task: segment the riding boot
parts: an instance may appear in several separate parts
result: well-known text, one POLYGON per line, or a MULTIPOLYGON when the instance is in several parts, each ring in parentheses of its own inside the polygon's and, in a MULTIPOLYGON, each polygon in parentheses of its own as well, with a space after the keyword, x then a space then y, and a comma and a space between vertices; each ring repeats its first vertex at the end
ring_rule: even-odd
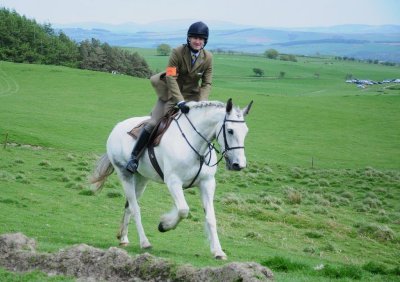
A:
POLYGON ((126 167, 127 170, 132 173, 136 173, 139 165, 139 160, 142 149, 146 146, 152 132, 145 129, 147 128, 143 128, 139 136, 131 154, 131 158, 127 164, 126 167))

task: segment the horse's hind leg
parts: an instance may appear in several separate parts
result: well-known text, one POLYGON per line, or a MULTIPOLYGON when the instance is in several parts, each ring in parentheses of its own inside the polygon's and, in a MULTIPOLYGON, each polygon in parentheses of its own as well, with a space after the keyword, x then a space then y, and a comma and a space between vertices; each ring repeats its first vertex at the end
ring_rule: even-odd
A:
POLYGON ((125 210, 121 224, 120 230, 117 237, 120 241, 120 245, 125 246, 129 244, 128 233, 128 227, 131 215, 135 216, 134 217, 139 238, 141 248, 151 248, 151 245, 146 236, 142 225, 141 218, 140 208, 137 201, 142 194, 145 188, 148 180, 138 174, 127 177, 122 177, 122 183, 125 191, 125 195, 127 199, 125 206, 125 210))
POLYGON ((126 246, 129 244, 128 233, 128 225, 130 220, 131 214, 131 209, 129 209, 129 204, 128 199, 125 204, 124 214, 122 220, 121 224, 120 229, 117 235, 117 239, 120 240, 120 246, 126 246))

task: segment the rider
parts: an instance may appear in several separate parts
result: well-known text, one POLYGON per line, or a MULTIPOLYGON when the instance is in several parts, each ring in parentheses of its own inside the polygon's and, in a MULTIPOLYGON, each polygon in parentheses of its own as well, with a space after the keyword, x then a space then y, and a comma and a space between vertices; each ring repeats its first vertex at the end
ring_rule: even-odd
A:
POLYGON ((125 168, 133 174, 137 171, 141 151, 145 147, 154 128, 161 118, 169 112, 172 108, 176 107, 180 109, 182 113, 188 113, 190 108, 186 105, 186 101, 200 101, 207 100, 210 93, 212 80, 212 54, 204 49, 207 43, 209 35, 209 30, 207 25, 201 21, 191 24, 187 33, 187 43, 174 49, 170 57, 166 71, 153 75, 150 79, 151 83, 157 94, 158 98, 151 114, 151 118, 143 128, 140 134, 131 154, 131 158, 125 168))

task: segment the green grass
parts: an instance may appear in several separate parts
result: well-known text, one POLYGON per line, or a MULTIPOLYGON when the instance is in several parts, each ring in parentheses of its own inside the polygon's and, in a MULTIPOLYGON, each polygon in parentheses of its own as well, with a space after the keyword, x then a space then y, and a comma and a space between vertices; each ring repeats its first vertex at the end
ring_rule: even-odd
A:
MULTIPOLYGON (((280 62, 252 56, 215 55, 215 73, 212 99, 225 101, 230 97, 242 106, 254 99, 254 106, 248 118, 249 134, 245 144, 249 168, 238 173, 226 171, 222 165, 217 176, 216 211, 221 243, 231 261, 255 261, 270 267, 274 271, 277 281, 353 281, 399 281, 400 153, 400 134, 399 89, 379 85, 362 89, 344 83, 345 74, 352 73, 355 77, 379 80, 396 77, 399 68, 346 62, 337 62, 326 59, 302 58, 296 63, 280 62), (253 78, 252 67, 264 69, 267 77, 253 78), (280 70, 286 72, 283 79, 278 78, 280 70), (319 79, 314 76, 318 71, 319 79)), ((7 136, 9 145, 0 147, 0 233, 21 232, 37 240, 39 251, 54 252, 73 244, 84 243, 105 249, 118 244, 116 237, 125 201, 117 177, 113 174, 102 193, 93 196, 88 189, 87 178, 98 155, 103 153, 108 133, 117 122, 130 116, 147 114, 156 100, 148 80, 60 67, 17 64, 0 62, 0 144, 7 136)), ((165 186, 151 183, 140 202, 144 227, 153 246, 151 254, 198 266, 217 266, 226 263, 212 260, 203 228, 204 218, 198 191, 191 189, 184 191, 191 210, 189 218, 181 222, 176 230, 162 234, 157 231, 159 217, 171 207, 172 201, 165 186)), ((0 269, 0 280, 13 281, 43 280, 62 281, 63 277, 46 278, 40 273, 18 275, 0 269)), ((168 58, 154 55, 152 50, 140 50, 154 69, 161 69, 168 58)), ((130 246, 126 249, 132 255, 140 253, 134 223, 130 227, 130 246)))

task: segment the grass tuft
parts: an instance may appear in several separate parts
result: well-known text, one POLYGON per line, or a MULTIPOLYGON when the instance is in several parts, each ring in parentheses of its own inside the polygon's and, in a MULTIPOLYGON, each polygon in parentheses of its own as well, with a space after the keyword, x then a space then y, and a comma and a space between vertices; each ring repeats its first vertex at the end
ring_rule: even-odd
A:
POLYGON ((370 261, 362 266, 362 269, 374 274, 382 274, 384 275, 389 273, 389 271, 387 267, 383 264, 378 262, 372 261, 370 261))
POLYGON ((85 189, 81 191, 80 190, 79 195, 90 196, 91 196, 95 195, 95 192, 91 190, 87 189, 85 189))
POLYGON ((310 232, 306 232, 305 234, 308 238, 319 239, 317 238, 322 238, 324 236, 322 232, 318 231, 308 231, 310 232))
POLYGON ((39 164, 39 166, 46 167, 50 167, 51 165, 50 161, 46 160, 42 160, 39 164))
POLYGON ((265 260, 261 262, 261 265, 268 267, 275 271, 286 272, 296 271, 309 269, 310 267, 307 265, 303 263, 293 261, 290 259, 283 257, 279 256, 275 256, 275 257, 265 260))
POLYGON ((393 230, 387 226, 385 225, 380 225, 373 223, 360 223, 355 226, 358 230, 358 234, 380 241, 391 241, 395 239, 395 234, 393 230))
POLYGON ((123 196, 120 192, 114 191, 110 192, 108 192, 107 195, 108 198, 116 198, 123 197, 123 196))
POLYGON ((297 204, 301 204, 302 200, 302 194, 297 190, 291 187, 287 187, 285 190, 286 202, 289 204, 293 205, 297 204))
POLYGON ((337 279, 348 278, 359 280, 362 278, 362 269, 356 266, 351 265, 341 266, 333 266, 327 265, 321 270, 321 274, 326 277, 337 279))

